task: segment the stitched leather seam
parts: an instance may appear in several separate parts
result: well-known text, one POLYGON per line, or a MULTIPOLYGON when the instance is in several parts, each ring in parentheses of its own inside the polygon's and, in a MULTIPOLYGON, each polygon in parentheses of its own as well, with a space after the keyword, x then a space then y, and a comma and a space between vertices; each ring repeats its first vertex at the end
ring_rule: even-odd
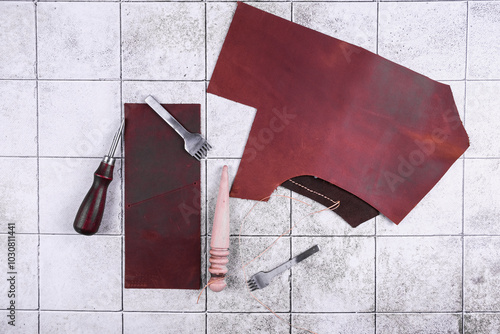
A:
POLYGON ((338 202, 336 201, 335 201, 328 197, 305 186, 296 182, 291 179, 287 180, 289 181, 296 185, 305 189, 310 192, 322 197, 330 201, 335 204, 338 202))

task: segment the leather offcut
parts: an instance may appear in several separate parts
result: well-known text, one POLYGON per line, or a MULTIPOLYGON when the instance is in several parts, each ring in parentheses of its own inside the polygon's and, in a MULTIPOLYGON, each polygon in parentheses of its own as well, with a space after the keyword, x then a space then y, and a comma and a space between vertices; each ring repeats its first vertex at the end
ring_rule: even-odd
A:
MULTIPOLYGON (((208 87, 208 92, 255 108, 257 112, 230 194, 233 197, 256 200, 266 198, 280 185, 288 186, 287 180, 305 176, 316 176, 319 181, 309 180, 315 188, 322 187, 321 182, 327 182, 363 201, 367 205, 354 204, 367 211, 366 217, 359 217, 354 209, 347 209, 342 216, 352 226, 359 226, 360 220, 369 219, 376 209, 398 224, 434 186, 469 146, 469 140, 461 121, 449 86, 433 80, 359 47, 299 25, 245 4, 239 2, 208 87)), ((304 191, 304 195, 315 199, 313 195, 304 191)), ((340 206, 349 205, 341 200, 340 206)))
MULTIPOLYGON (((184 149, 184 141, 169 125, 146 104, 125 104, 125 115, 126 125, 124 135, 125 157, 125 288, 174 289, 199 289, 201 284, 200 185, 200 162, 188 154, 184 149)), ((200 104, 165 104, 164 107, 190 131, 200 132, 200 104)))

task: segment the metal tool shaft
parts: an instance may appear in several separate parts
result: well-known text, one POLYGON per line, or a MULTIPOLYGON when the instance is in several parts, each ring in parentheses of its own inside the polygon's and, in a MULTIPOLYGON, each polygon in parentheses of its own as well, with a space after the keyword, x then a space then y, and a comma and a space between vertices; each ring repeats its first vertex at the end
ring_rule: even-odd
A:
POLYGON ((109 157, 113 157, 114 155, 118 144, 125 125, 125 120, 123 120, 119 129, 115 135, 110 149, 108 155, 109 157))
POLYGON ((298 255, 286 262, 277 267, 271 271, 269 273, 275 276, 289 269, 296 264, 304 260, 319 251, 319 247, 316 245, 298 255))
POLYGON ((298 255, 286 262, 281 265, 270 271, 266 272, 261 271, 253 275, 247 282, 248 285, 251 291, 254 291, 258 289, 262 289, 269 285, 272 279, 276 276, 289 269, 294 265, 304 260, 315 253, 319 251, 319 247, 316 245, 298 255))

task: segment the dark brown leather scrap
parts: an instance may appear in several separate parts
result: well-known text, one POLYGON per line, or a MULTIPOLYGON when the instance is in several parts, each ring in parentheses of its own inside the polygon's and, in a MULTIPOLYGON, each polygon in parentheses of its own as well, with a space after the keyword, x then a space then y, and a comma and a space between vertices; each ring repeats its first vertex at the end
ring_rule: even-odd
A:
POLYGON ((334 201, 340 201, 341 205, 336 208, 334 212, 347 221, 351 226, 355 227, 377 216, 379 212, 368 204, 352 194, 328 182, 312 176, 299 176, 283 182, 282 186, 293 191, 309 198, 327 207, 333 206, 334 201))
MULTIPOLYGON (((469 140, 458 114, 449 86, 435 81, 361 48, 293 23, 245 4, 239 3, 224 43, 208 88, 208 92, 256 108, 257 112, 231 192, 232 197, 259 200, 268 197, 277 187, 288 180, 303 176, 313 176, 332 184, 367 203, 369 211, 376 209, 398 224, 434 186, 469 146, 469 140)), ((354 227, 372 214, 357 218, 356 209, 348 209, 342 217, 354 227)), ((318 188, 317 181, 308 179, 310 186, 318 188)), ((341 200, 341 207, 349 204, 341 200)))
MULTIPOLYGON (((125 150, 125 288, 199 289, 201 281, 200 197, 200 162, 188 154, 184 149, 184 141, 171 127, 146 104, 125 104, 125 115, 126 123, 124 136, 125 150)), ((200 104, 168 104, 163 106, 190 131, 200 132, 200 104)))

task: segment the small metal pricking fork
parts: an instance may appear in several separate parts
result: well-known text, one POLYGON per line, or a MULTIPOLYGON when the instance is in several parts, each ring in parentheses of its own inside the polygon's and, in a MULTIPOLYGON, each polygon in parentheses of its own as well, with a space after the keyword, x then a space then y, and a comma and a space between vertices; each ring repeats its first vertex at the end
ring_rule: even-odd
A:
POLYGON ((212 147, 201 134, 188 132, 165 108, 163 108, 152 96, 148 96, 144 101, 161 117, 184 139, 185 143, 184 147, 187 152, 198 160, 205 158, 208 152, 212 147))
POLYGON ((307 250, 284 263, 272 270, 267 272, 259 272, 253 275, 247 282, 248 285, 251 291, 254 291, 258 289, 262 289, 270 284, 271 280, 276 276, 289 269, 294 265, 298 263, 319 251, 319 247, 316 245, 307 250))

